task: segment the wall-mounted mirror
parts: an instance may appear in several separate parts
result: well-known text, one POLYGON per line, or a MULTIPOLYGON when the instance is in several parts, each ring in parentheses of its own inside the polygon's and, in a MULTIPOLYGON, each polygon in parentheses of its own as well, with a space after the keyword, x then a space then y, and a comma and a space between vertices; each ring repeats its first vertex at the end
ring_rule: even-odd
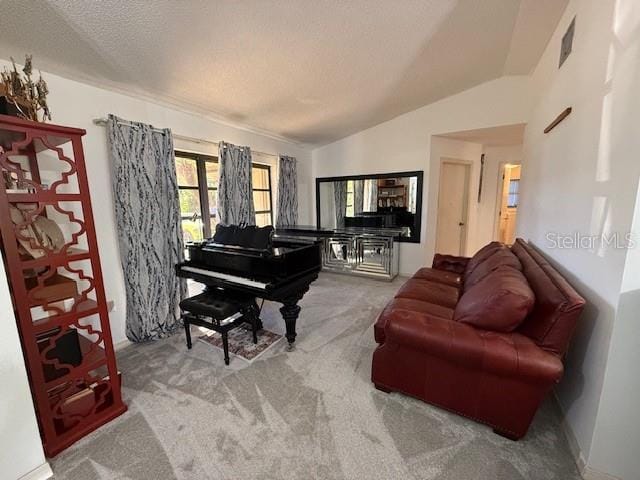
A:
POLYGON ((374 229, 398 230, 398 241, 420 243, 423 171, 320 178, 316 178, 316 209, 317 227, 327 229, 374 229))

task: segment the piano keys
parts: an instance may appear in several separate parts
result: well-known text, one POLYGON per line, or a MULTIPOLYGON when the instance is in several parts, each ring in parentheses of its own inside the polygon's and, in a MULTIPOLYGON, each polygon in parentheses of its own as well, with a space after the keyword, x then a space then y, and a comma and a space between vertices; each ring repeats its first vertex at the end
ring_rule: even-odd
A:
POLYGON ((285 321, 287 339, 291 348, 296 338, 296 324, 301 308, 298 304, 308 290, 311 283, 317 279, 322 264, 321 243, 315 239, 295 238, 273 238, 273 227, 258 228, 254 227, 223 227, 219 225, 213 238, 200 242, 187 243, 187 260, 175 266, 177 275, 184 278, 190 278, 211 287, 216 287, 228 290, 231 294, 235 292, 248 293, 256 297, 281 303, 280 311, 285 321))

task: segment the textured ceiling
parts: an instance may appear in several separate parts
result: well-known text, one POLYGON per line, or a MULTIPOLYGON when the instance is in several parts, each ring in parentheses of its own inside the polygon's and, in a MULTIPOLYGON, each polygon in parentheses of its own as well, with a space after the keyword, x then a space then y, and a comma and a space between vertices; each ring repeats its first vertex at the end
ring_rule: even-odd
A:
POLYGON ((182 107, 307 144, 325 144, 504 74, 527 74, 534 67, 560 17, 568 0, 215 0, 134 0, 0 0, 0 58, 22 58, 24 52, 34 53, 38 67, 68 77, 149 96, 182 107))

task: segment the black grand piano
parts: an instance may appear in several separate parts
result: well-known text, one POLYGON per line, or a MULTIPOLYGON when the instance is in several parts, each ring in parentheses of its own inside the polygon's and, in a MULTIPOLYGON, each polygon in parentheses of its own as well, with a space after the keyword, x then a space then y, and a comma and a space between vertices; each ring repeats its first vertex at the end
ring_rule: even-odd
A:
POLYGON ((175 266, 178 276, 192 279, 211 287, 216 287, 228 290, 231 294, 238 292, 284 304, 280 309, 286 325, 286 337, 291 348, 296 336, 296 322, 301 308, 298 304, 321 269, 321 243, 315 239, 275 237, 273 227, 243 227, 218 225, 214 237, 205 241, 188 243, 187 248, 188 260, 175 266))

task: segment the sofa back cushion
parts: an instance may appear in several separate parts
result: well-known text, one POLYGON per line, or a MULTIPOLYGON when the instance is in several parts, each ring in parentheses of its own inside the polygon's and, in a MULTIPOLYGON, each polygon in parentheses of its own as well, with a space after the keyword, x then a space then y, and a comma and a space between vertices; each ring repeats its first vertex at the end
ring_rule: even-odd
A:
POLYGON ((474 254, 466 265, 464 273, 465 276, 469 274, 481 263, 498 250, 506 248, 501 242, 493 241, 483 247, 474 254))
POLYGON ((496 250, 476 267, 472 272, 465 276, 464 281, 464 292, 471 288, 489 274, 501 267, 509 267, 518 270, 522 270, 522 266, 518 258, 506 247, 502 246, 496 250))
POLYGON ((465 292, 457 303, 454 313, 454 320, 460 322, 472 325, 481 329, 502 332, 511 332, 519 326, 532 309, 535 301, 535 296, 523 274, 518 270, 508 266, 501 266, 488 274, 465 292))
POLYGON ((565 353, 576 326, 577 320, 585 305, 585 301, 561 275, 551 266, 545 258, 522 239, 517 239, 511 251, 518 256, 523 267, 523 272, 536 296, 536 302, 531 313, 518 329, 518 332, 527 336, 543 349, 561 355, 565 353))

